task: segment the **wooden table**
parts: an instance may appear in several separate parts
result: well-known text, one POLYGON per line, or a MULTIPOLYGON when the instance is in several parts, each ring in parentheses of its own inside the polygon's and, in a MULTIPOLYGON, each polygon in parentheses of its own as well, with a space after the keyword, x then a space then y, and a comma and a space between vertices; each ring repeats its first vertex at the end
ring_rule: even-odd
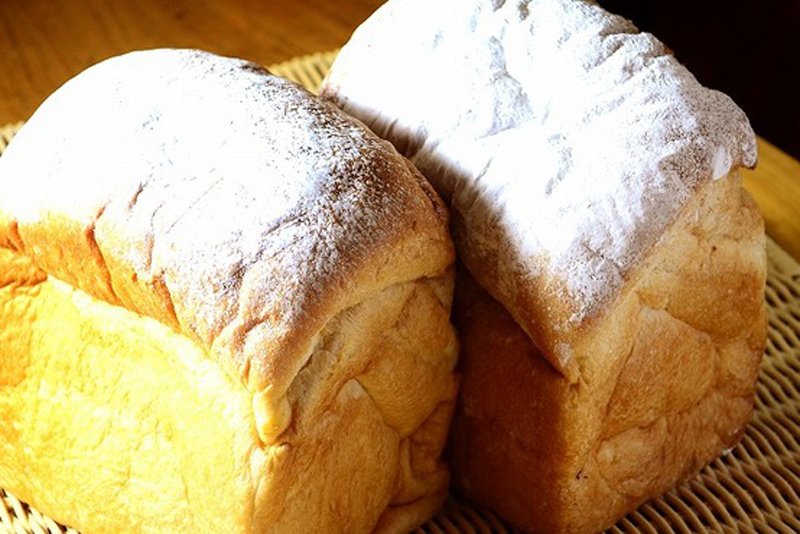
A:
MULTIPOLYGON (((165 46, 202 48, 223 54, 246 58, 267 65, 299 55, 336 48, 342 45, 356 26, 381 4, 383 0, 258 0, 0 0, 0 125, 26 119, 46 96, 68 79, 97 61, 129 50, 165 46)), ((764 213, 768 234, 796 258, 800 260, 800 163, 762 139, 760 143, 760 161, 757 171, 746 173, 745 183, 764 213)))

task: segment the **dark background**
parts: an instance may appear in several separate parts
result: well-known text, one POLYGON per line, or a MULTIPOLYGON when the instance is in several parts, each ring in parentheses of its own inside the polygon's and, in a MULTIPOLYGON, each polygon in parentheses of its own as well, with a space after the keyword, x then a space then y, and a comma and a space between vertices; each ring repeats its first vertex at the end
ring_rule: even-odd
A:
POLYGON ((718 0, 598 0, 602 7, 631 19, 641 30, 653 33, 672 50, 677 58, 689 68, 704 85, 723 91, 733 98, 747 113, 756 133, 800 160, 800 0, 750 0, 725 2, 718 0))

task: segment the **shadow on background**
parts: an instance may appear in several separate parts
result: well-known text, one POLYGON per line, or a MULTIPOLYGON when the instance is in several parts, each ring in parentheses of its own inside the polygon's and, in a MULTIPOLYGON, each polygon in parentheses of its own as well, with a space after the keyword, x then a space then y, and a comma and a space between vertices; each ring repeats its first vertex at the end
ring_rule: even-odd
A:
POLYGON ((800 0, 745 0, 736 2, 715 0, 597 0, 604 8, 632 19, 641 30, 651 32, 673 50, 676 57, 689 68, 704 85, 723 91, 732 97, 747 113, 756 132, 794 157, 800 160, 800 0))

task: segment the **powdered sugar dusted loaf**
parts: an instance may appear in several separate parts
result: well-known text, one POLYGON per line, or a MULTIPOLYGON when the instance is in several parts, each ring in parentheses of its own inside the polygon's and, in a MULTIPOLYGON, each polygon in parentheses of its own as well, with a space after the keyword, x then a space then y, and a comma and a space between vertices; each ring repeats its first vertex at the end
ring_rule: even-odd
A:
POLYGON ((726 176, 735 167, 756 165, 756 139, 745 115, 726 95, 704 88, 651 34, 639 33, 631 23, 590 3, 575 0, 443 1, 391 0, 360 27, 336 59, 322 94, 366 122, 374 131, 394 142, 453 204, 458 248, 466 264, 493 296, 502 301, 527 331, 532 331, 525 291, 561 291, 570 304, 550 318, 556 330, 575 328, 613 299, 636 266, 675 218, 699 184, 726 176))
POLYGON ((281 411, 275 406, 314 344, 316 335, 331 316, 390 283, 428 275, 425 269, 443 258, 389 262, 409 250, 427 254, 420 242, 439 240, 448 251, 444 209, 428 184, 393 148, 333 106, 317 100, 296 84, 271 75, 254 64, 197 51, 165 49, 131 53, 99 63, 70 81, 47 100, 18 135, 0 161, 0 242, 27 253, 43 270, 112 303, 117 303, 170 324, 231 363, 255 391, 270 386, 266 419, 281 411), (60 229, 63 241, 54 246, 40 229, 60 229))

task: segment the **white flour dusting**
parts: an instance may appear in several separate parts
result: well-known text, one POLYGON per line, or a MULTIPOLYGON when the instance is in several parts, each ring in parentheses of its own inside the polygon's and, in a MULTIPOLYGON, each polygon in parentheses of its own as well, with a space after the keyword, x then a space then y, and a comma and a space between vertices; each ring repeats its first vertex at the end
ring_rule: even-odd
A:
POLYGON ((745 115, 726 95, 704 88, 651 34, 639 33, 631 23, 582 0, 480 1, 391 0, 359 28, 337 58, 322 93, 399 146, 450 201, 465 223, 466 233, 459 240, 464 259, 497 262, 497 279, 480 281, 510 309, 514 307, 513 289, 497 287, 513 277, 547 275, 564 281, 572 297, 575 321, 594 313, 618 293, 629 270, 646 253, 673 220, 699 184, 725 176, 733 167, 756 165, 755 137, 745 115))
MULTIPOLYGON (((122 55, 86 70, 52 95, 25 126, 0 160, 0 219, 16 219, 23 241, 30 228, 48 227, 50 217, 69 221, 78 235, 90 228, 106 263, 112 267, 111 284, 117 292, 132 281, 150 289, 156 281, 166 286, 179 326, 209 346, 224 328, 231 328, 233 358, 246 370, 252 357, 269 366, 274 355, 266 354, 260 345, 248 354, 245 343, 254 343, 251 333, 257 327, 261 342, 273 341, 304 324, 305 311, 346 285, 350 266, 362 263, 395 231, 407 231, 409 206, 430 203, 397 154, 371 133, 338 110, 313 98, 298 86, 243 61, 190 50, 155 50, 122 55)), ((50 273, 91 289, 96 278, 70 268, 91 269, 92 250, 64 250, 62 261, 48 267, 50 273)), ((51 255, 58 243, 36 243, 26 252, 36 258, 45 246, 51 255)), ((143 303, 119 294, 121 302, 136 311, 143 303)))

